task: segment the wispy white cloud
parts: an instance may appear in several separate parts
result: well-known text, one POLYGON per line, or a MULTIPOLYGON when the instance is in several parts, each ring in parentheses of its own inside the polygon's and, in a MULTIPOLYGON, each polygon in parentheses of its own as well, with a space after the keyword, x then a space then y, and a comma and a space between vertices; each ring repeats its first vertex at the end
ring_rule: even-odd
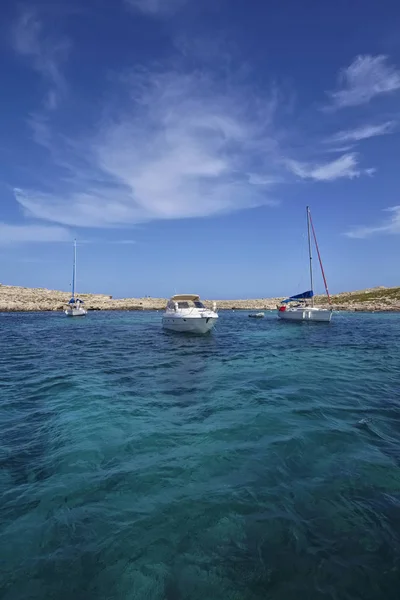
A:
POLYGON ((173 13, 180 8, 190 0, 125 0, 126 4, 130 7, 143 13, 154 16, 163 16, 168 15, 173 13))
POLYGON ((362 239, 380 234, 400 234, 400 206, 393 206, 384 210, 392 214, 390 218, 375 226, 357 226, 345 233, 346 236, 351 238, 362 239))
POLYGON ((27 122, 32 132, 33 139, 37 144, 42 146, 51 151, 52 151, 53 147, 52 142, 52 133, 46 116, 40 113, 33 113, 28 117, 27 122))
POLYGON ((369 125, 369 124, 353 129, 340 131, 326 140, 329 143, 341 143, 354 142, 363 140, 378 136, 386 135, 394 132, 396 123, 393 121, 389 121, 378 125, 369 125))
POLYGON ((393 92, 400 89, 400 71, 395 67, 388 63, 388 57, 384 55, 370 56, 372 55, 359 55, 355 59, 348 67, 341 70, 338 79, 338 89, 329 93, 332 102, 331 107, 337 109, 341 108, 361 105, 369 102, 376 96, 393 92))
POLYGON ((38 242, 36 243, 53 242, 62 242, 69 241, 72 239, 69 231, 65 228, 57 226, 44 226, 32 224, 17 225, 13 225, 0 222, 0 244, 21 243, 38 242))
MULTIPOLYGON (((115 226, 152 220, 206 216, 275 202, 270 195, 279 169, 276 159, 277 142, 273 124, 276 108, 275 95, 261 103, 247 95, 247 90, 221 86, 219 82, 201 73, 183 74, 175 71, 164 73, 136 73, 129 78, 130 108, 99 124, 99 133, 93 138, 68 144, 75 150, 75 161, 70 163, 71 180, 51 193, 38 190, 15 190, 15 198, 30 216, 65 224, 83 226, 115 226), (75 167, 78 162, 86 166, 77 172, 75 167)), ((37 132, 42 142, 48 144, 47 130, 37 132)), ((71 159, 66 150, 65 167, 71 159)), ((59 149, 63 140, 56 140, 59 149)))
POLYGON ((247 173, 248 181, 251 185, 270 186, 278 184, 284 181, 282 177, 274 176, 270 176, 254 173, 247 173))
POLYGON ((78 244, 86 244, 93 245, 91 244, 106 245, 110 244, 113 245, 135 245, 138 243, 134 240, 130 239, 118 239, 116 240, 104 238, 95 238, 91 237, 90 239, 80 239, 78 244))
POLYGON ((60 97, 65 93, 66 85, 65 80, 60 69, 60 64, 66 59, 71 44, 65 39, 54 40, 46 34, 42 23, 33 9, 25 9, 21 14, 12 31, 12 40, 14 49, 17 53, 31 62, 32 66, 44 79, 48 83, 49 87, 45 101, 45 108, 51 110, 55 109, 58 105, 60 97))
POLYGON ((280 125, 280 112, 285 104, 275 85, 262 94, 247 83, 242 73, 237 78, 231 73, 223 78, 212 75, 214 69, 186 70, 183 58, 180 67, 163 71, 140 68, 113 80, 116 85, 115 95, 104 109, 103 116, 96 125, 95 133, 86 132, 78 139, 72 139, 53 128, 48 112, 31 114, 30 123, 35 142, 48 150, 52 166, 57 165, 57 180, 51 169, 43 185, 32 189, 15 189, 15 197, 27 216, 68 226, 89 227, 121 227, 153 220, 204 217, 264 205, 275 205, 279 196, 279 186, 290 178, 289 172, 304 180, 327 182, 374 174, 375 168, 361 168, 359 155, 349 151, 349 143, 390 132, 394 126, 393 121, 338 133, 329 140, 336 143, 335 149, 326 145, 326 152, 341 152, 340 156, 331 161, 305 161, 303 152, 291 148, 292 131, 285 118, 285 126, 280 125))
POLYGON ((370 169, 364 170, 359 169, 357 156, 354 152, 343 155, 337 159, 329 162, 321 163, 306 163, 293 160, 286 160, 286 166, 291 172, 302 179, 311 179, 317 181, 333 181, 337 179, 344 178, 352 179, 358 177, 363 173, 371 175, 372 173, 370 169))
MULTIPOLYGON (((327 153, 347 153, 353 149, 354 148, 354 144, 349 145, 328 147, 324 148, 324 152, 327 153)), ((331 140, 324 140, 324 143, 327 143, 331 140)))

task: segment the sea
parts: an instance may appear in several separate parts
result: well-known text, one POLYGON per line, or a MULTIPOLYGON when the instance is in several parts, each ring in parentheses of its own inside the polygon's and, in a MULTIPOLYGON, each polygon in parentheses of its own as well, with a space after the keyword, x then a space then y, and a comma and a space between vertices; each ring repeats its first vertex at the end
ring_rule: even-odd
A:
POLYGON ((398 600, 400 596, 400 314, 335 313, 331 324, 290 323, 277 320, 275 312, 265 312, 265 319, 250 319, 245 311, 221 311, 218 324, 209 336, 195 336, 162 331, 160 312, 93 312, 80 319, 69 319, 58 313, 0 314, 0 600, 398 600))

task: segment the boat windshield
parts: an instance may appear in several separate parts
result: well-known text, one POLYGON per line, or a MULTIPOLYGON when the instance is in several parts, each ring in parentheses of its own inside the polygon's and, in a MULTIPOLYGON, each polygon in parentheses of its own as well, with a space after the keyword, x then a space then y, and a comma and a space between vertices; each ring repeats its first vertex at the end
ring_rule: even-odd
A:
POLYGON ((205 308, 204 304, 200 301, 191 301, 193 300, 185 301, 179 301, 175 302, 172 300, 170 300, 167 305, 168 310, 169 309, 174 309, 176 304, 178 309, 187 309, 194 308, 203 309, 205 308))

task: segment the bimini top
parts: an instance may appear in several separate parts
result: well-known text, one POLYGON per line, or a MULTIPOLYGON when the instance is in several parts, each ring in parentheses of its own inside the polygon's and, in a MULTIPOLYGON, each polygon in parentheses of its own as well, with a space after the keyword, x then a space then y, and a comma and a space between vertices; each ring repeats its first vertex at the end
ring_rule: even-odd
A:
POLYGON ((72 297, 69 301, 68 304, 74 304, 78 302, 80 302, 82 305, 84 302, 84 301, 78 298, 76 298, 72 297))
POLYGON ((172 302, 173 301, 198 301, 200 300, 200 296, 195 294, 179 294, 171 297, 172 302))
POLYGON ((314 295, 312 290, 310 290, 300 294, 294 295, 282 301, 282 303, 287 303, 296 300, 303 300, 312 298, 313 296, 314 295))

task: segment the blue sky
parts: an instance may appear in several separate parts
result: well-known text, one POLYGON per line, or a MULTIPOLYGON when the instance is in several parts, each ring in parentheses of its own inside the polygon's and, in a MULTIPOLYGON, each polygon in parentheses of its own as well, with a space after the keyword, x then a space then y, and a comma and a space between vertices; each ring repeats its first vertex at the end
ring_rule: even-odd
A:
MULTIPOLYGON (((400 109, 400 6, 390 0, 382 7, 373 0, 336 1, 190 0, 141 0, 33 1, 18 4, 7 0, 2 5, 0 66, 2 75, 0 125, 0 282, 9 284, 69 289, 73 238, 78 238, 78 289, 122 296, 168 296, 177 291, 196 291, 206 297, 262 297, 295 293, 308 288, 304 206, 310 204, 331 292, 383 285, 399 285, 398 260, 400 245, 399 155, 400 109)), ((323 291, 322 278, 316 276, 316 291, 323 291)))

